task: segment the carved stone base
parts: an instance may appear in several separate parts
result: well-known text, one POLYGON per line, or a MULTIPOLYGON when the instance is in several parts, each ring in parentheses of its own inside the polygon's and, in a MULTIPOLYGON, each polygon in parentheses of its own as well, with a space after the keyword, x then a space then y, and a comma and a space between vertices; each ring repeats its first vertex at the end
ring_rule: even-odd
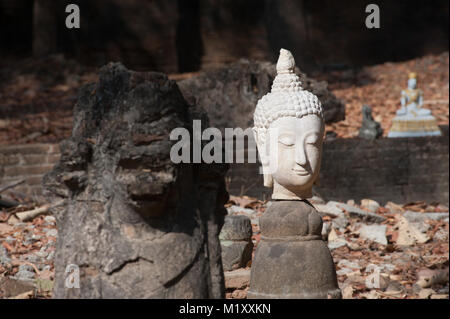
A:
POLYGON ((388 135, 389 138, 398 137, 407 137, 430 136, 441 136, 441 133, 437 125, 436 118, 430 115, 428 116, 419 117, 407 116, 398 116, 393 119, 391 129, 388 135))
POLYGON ((322 219, 313 206, 306 201, 274 201, 260 219, 261 239, 256 250, 251 270, 250 288, 248 292, 248 298, 284 298, 307 299, 341 299, 341 293, 338 286, 335 268, 331 254, 325 242, 321 239, 322 219))

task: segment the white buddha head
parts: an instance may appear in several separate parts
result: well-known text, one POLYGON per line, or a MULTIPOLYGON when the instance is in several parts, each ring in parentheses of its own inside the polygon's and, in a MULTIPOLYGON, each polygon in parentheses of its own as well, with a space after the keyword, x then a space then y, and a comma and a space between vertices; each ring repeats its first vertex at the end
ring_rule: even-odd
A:
POLYGON ((318 176, 320 168, 324 128, 322 106, 316 95, 302 89, 299 77, 294 73, 295 63, 293 56, 288 50, 281 49, 277 67, 277 75, 272 86, 272 90, 258 101, 254 115, 254 133, 263 166, 264 182, 265 186, 274 188, 272 199, 303 199, 312 197, 312 186, 318 176))

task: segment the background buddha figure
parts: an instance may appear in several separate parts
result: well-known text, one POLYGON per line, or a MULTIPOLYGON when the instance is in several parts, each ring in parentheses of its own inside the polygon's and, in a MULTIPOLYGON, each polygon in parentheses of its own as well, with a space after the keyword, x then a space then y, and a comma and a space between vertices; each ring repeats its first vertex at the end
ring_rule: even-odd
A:
POLYGON ((272 199, 280 199, 299 200, 312 197, 312 186, 319 173, 321 158, 324 127, 321 103, 315 95, 303 89, 298 76, 294 74, 295 62, 291 54, 288 50, 281 49, 277 67, 277 75, 274 81, 271 92, 264 96, 258 103, 255 111, 254 120, 255 124, 254 133, 261 159, 263 163, 264 185, 268 187, 274 187, 272 199))
POLYGON ((409 78, 407 83, 408 87, 401 92, 401 105, 402 105, 401 109, 397 111, 397 115, 411 115, 415 117, 418 116, 423 116, 430 115, 432 111, 422 108, 423 102, 423 95, 421 90, 417 89, 417 78, 416 73, 410 73, 409 78))

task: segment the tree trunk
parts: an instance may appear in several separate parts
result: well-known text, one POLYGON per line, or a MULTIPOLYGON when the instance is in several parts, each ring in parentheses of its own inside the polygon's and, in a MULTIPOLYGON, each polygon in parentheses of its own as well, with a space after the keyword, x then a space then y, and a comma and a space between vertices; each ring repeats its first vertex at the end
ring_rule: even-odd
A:
POLYGON ((55 1, 53 0, 34 0, 33 15, 33 55, 36 57, 42 57, 56 52, 57 46, 57 23, 55 1))

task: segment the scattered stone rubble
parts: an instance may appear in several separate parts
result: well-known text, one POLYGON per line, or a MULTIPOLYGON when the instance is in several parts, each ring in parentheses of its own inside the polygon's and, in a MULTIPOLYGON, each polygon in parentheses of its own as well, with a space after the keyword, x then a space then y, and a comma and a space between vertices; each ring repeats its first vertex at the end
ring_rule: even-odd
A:
POLYGON ((21 222, 15 217, 14 213, 27 210, 32 207, 22 205, 10 212, 1 212, 0 216, 5 218, 0 218, 0 298, 49 298, 53 287, 54 273, 54 265, 53 265, 58 232, 56 228, 55 218, 50 215, 45 216, 41 215, 28 222, 21 222))
MULTIPOLYGON (((448 269, 449 251, 449 218, 448 207, 441 205, 428 205, 424 203, 402 204, 389 202, 373 211, 369 211, 370 207, 358 205, 351 200, 347 203, 325 202, 320 198, 313 198, 312 202, 321 213, 324 223, 322 235, 326 237, 336 266, 339 284, 344 298, 359 298, 376 299, 381 298, 408 299, 412 298, 435 299, 449 297, 448 269), (403 242, 402 236, 409 231, 416 235, 421 234, 427 238, 425 242, 413 237, 403 242), (365 215, 351 215, 350 212, 358 209, 368 214, 376 214, 381 219, 367 219, 365 215), (329 212, 319 209, 320 205, 333 208, 329 212), (380 240, 387 243, 383 244, 376 241, 380 240)), ((53 216, 49 215, 41 215, 26 223, 18 221, 10 211, 0 214, 0 298, 50 298, 54 277, 53 258, 57 233, 53 216)), ((246 197, 231 196, 227 208, 228 213, 226 220, 233 216, 245 216, 241 220, 250 220, 252 231, 251 239, 255 249, 259 241, 259 218, 265 211, 267 203, 246 197)), ((250 277, 251 260, 239 268, 225 272, 226 298, 246 298, 250 277)), ((20 207, 18 211, 27 210, 33 207, 20 207)), ((229 225, 242 225, 242 223, 230 223, 229 225)))
MULTIPOLYGON (((372 200, 364 198, 358 206, 353 200, 343 203, 333 201, 325 202, 321 197, 314 197, 311 201, 323 218, 322 236, 327 239, 336 266, 339 284, 344 298, 350 299, 357 298, 375 299, 386 298, 403 299, 408 298, 448 298, 448 259, 449 255, 448 242, 449 215, 447 206, 441 205, 427 205, 423 203, 414 203, 403 205, 390 202, 383 206, 372 200), (430 280, 434 282, 432 290, 428 287, 430 280)), ((253 231, 252 238, 256 248, 259 241, 259 225, 258 220, 267 207, 267 203, 259 202, 247 197, 231 197, 227 209, 229 216, 247 216, 252 223, 253 231)), ((225 272, 225 284, 227 291, 226 298, 246 298, 250 276, 250 267, 244 267, 239 269, 225 272)))

